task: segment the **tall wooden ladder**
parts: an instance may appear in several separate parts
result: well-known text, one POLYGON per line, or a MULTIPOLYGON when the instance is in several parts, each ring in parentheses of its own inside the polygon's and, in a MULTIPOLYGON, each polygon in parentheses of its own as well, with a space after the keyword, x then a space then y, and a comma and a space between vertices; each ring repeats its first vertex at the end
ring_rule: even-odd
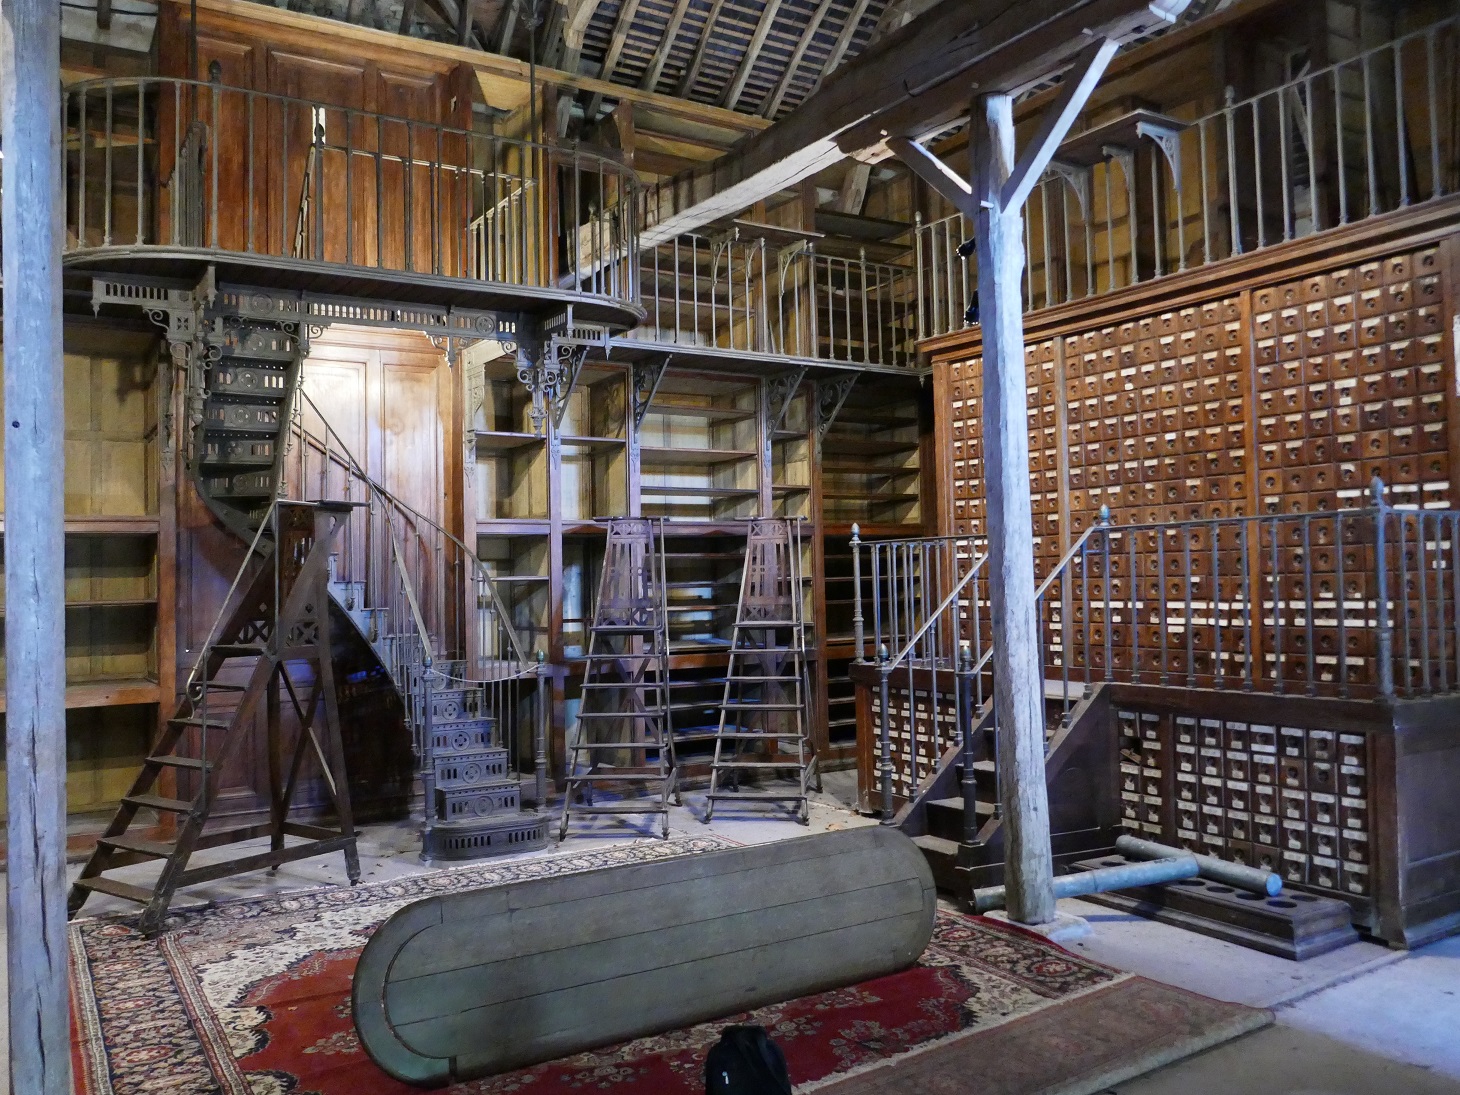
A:
POLYGON ((807 733, 806 642, 800 519, 764 519, 750 521, 741 585, 712 764, 705 821, 711 821, 717 801, 758 801, 788 805, 803 824, 809 822, 809 788, 820 785, 816 755, 807 733), (741 789, 740 776, 755 773, 792 780, 792 786, 753 785, 753 789, 741 789))
POLYGON ((565 838, 571 818, 596 814, 627 814, 662 817, 662 835, 668 838, 670 798, 680 804, 669 710, 668 671, 669 657, 662 528, 649 518, 609 519, 606 549, 594 617, 590 631, 576 741, 571 746, 559 840, 565 838), (611 801, 594 801, 599 790, 626 795, 611 801))
POLYGON ((140 929, 150 936, 161 929, 173 894, 181 887, 342 850, 350 883, 358 883, 360 872, 336 701, 327 582, 331 547, 351 508, 349 503, 276 501, 269 507, 251 545, 250 559, 260 554, 266 532, 273 532, 273 549, 248 583, 242 581, 251 563, 246 561, 228 601, 226 622, 215 628, 188 678, 185 693, 70 892, 67 912, 75 916, 93 891, 143 904, 140 929), (270 783, 269 823, 211 831, 207 827, 228 764, 260 733, 266 736, 270 783), (316 757, 338 822, 334 827, 289 820, 307 755, 316 757), (188 866, 194 852, 268 835, 269 849, 195 867, 188 866), (162 860, 162 871, 150 886, 108 876, 114 869, 152 860, 162 860), (171 841, 134 833, 143 809, 174 821, 171 841), (281 708, 284 693, 298 719, 294 740, 286 747, 281 708), (286 836, 303 839, 286 847, 286 836))

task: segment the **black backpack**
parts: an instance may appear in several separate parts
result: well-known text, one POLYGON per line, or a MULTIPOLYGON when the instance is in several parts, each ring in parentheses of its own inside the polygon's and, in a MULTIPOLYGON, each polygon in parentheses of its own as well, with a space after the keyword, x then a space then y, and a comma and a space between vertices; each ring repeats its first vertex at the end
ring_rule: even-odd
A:
POLYGON ((765 1028, 757 1025, 729 1026, 722 1032, 720 1041, 709 1050, 705 1067, 705 1095, 791 1095, 792 1089, 784 1054, 769 1037, 765 1028))

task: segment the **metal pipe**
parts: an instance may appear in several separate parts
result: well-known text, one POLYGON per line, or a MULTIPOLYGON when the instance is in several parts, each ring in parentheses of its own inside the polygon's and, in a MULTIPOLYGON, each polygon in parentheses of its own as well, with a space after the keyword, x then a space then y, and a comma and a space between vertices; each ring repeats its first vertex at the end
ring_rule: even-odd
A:
MULTIPOLYGON (((1155 885, 1194 877, 1200 872, 1196 857, 1182 853, 1179 857, 1150 860, 1113 867, 1071 873, 1055 877, 1053 881, 1055 899, 1065 898, 1148 885, 1155 885)), ((1007 889, 1003 886, 974 889, 971 903, 976 914, 1005 907, 1007 889)))
POLYGON ((1183 850, 1123 834, 1116 841, 1116 850, 1128 858, 1146 861, 1164 861, 1176 857, 1189 856, 1196 861, 1199 876, 1237 888, 1268 896, 1278 896, 1283 890, 1282 878, 1276 873, 1233 863, 1205 855, 1189 853, 1183 850))

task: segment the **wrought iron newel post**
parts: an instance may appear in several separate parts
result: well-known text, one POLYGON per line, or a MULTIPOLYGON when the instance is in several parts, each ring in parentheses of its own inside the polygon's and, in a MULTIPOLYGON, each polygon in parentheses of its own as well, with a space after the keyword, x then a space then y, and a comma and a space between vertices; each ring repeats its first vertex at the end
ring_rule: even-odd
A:
POLYGON ((880 744, 878 764, 882 819, 884 824, 890 824, 893 819, 892 796, 893 767, 891 752, 890 704, 890 676, 892 669, 890 654, 886 645, 880 645, 877 654, 880 676, 880 744))

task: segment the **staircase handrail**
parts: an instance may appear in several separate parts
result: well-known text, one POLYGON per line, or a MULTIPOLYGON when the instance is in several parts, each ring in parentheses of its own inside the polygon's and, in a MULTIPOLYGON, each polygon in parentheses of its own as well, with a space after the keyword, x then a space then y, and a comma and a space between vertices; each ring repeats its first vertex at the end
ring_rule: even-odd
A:
POLYGON ((894 658, 884 667, 889 673, 905 662, 921 639, 943 616, 961 595, 966 587, 980 571, 989 558, 988 553, 976 555, 968 569, 938 606, 931 612, 926 620, 912 636, 894 658))
MULTIPOLYGON (((403 579, 402 584, 423 649, 422 668, 429 670, 433 664, 434 658, 429 632, 420 608, 413 583, 403 579)), ((390 532, 392 552, 395 559, 397 572, 405 579, 408 573, 400 543, 393 524, 388 522, 390 532)))
MULTIPOLYGON (((493 609, 504 622, 511 618, 501 600, 492 576, 472 549, 438 522, 401 500, 366 472, 343 441, 335 434, 337 449, 333 449, 303 426, 302 420, 295 424, 301 439, 365 484, 386 502, 417 522, 435 531, 462 551, 464 557, 470 560, 476 577, 483 583, 491 600, 493 609)), ((521 668, 517 675, 535 675, 536 670, 526 653, 514 628, 504 626, 503 631, 512 645, 512 651, 521 668)), ((301 388, 298 394, 328 428, 328 421, 318 406, 301 388)), ((413 608, 420 614, 412 593, 413 608)))

